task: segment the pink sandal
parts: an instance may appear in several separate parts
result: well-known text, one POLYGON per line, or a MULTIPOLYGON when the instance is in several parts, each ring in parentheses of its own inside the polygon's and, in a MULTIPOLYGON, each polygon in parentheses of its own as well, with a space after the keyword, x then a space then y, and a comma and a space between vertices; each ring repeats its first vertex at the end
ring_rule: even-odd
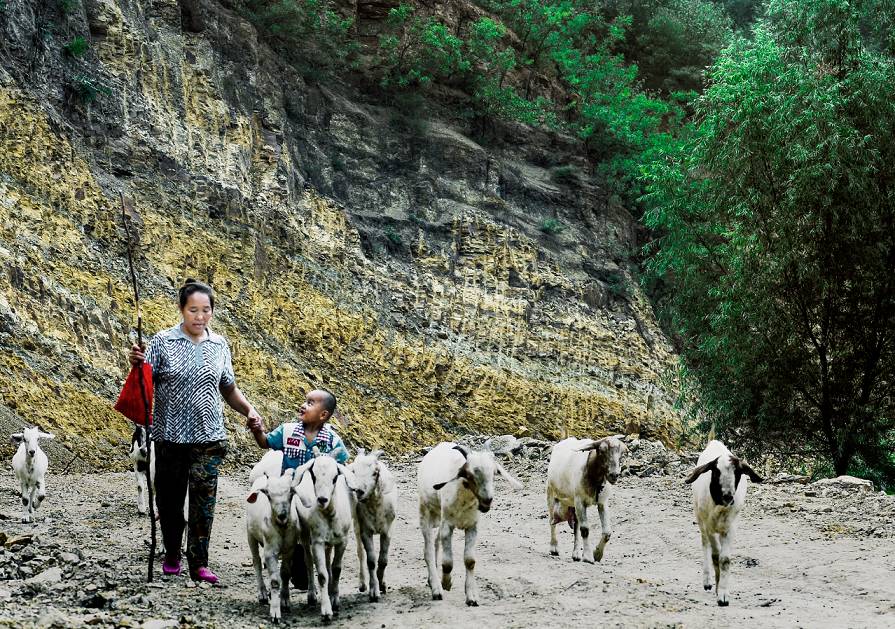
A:
POLYGON ((213 585, 218 583, 219 577, 212 572, 208 567, 202 567, 197 570, 196 574, 193 578, 194 580, 207 582, 213 585))
POLYGON ((170 563, 168 559, 164 559, 162 566, 162 571, 164 575, 171 576, 176 576, 180 574, 182 569, 181 564, 179 560, 175 560, 170 563))

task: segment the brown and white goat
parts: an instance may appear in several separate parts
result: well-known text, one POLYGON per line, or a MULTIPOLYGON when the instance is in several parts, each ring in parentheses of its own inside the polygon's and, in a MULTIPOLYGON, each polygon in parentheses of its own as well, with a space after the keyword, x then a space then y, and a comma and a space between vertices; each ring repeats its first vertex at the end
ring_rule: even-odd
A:
POLYGON ((616 436, 599 440, 569 438, 559 442, 553 448, 548 466, 547 507, 550 524, 550 555, 558 555, 556 532, 556 524, 566 519, 574 530, 573 562, 583 560, 589 563, 601 560, 607 543, 612 534, 608 500, 612 486, 619 478, 623 458, 628 449, 616 436), (602 531, 600 542, 591 554, 590 530, 586 508, 595 504, 598 508, 602 531))
POLYGON ((694 509, 700 531, 703 551, 703 572, 704 590, 712 590, 712 571, 713 569, 718 606, 727 606, 729 602, 728 590, 732 541, 738 514, 745 501, 748 483, 742 476, 746 476, 757 484, 763 481, 751 467, 732 454, 722 442, 713 439, 707 446, 697 461, 697 465, 684 482, 692 485, 694 509))

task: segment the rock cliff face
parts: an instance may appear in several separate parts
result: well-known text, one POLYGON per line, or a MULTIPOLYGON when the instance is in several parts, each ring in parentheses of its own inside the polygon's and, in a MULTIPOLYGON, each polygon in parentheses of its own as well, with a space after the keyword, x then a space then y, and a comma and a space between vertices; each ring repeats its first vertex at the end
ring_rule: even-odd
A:
MULTIPOLYGON (((26 421, 57 432, 60 442, 89 466, 122 466, 129 425, 109 408, 126 373, 124 352, 135 321, 118 200, 121 191, 134 202, 145 327, 150 333, 176 323, 175 289, 187 275, 208 280, 220 293, 213 327, 230 339, 239 384, 272 425, 294 415, 307 387, 326 386, 338 395, 342 416, 338 423, 348 441, 401 451, 470 431, 551 437, 631 431, 670 442, 679 430, 669 375, 673 355, 623 260, 635 243, 634 221, 583 178, 558 185, 549 167, 572 162, 572 143, 519 127, 513 140, 482 146, 442 119, 374 106, 343 85, 309 83, 259 42, 253 27, 224 5, 208 0, 6 0, 0 7, 0 416, 4 430, 26 421), (91 45, 83 57, 65 53, 64 44, 81 34, 91 45)), ((253 458, 238 416, 229 414, 235 450, 253 458)))

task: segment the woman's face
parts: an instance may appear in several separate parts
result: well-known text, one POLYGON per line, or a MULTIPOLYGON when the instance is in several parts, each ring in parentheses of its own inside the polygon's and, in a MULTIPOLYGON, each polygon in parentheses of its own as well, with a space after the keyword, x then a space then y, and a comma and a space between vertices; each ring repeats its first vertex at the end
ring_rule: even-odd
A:
POLYGON ((213 315, 213 310, 210 303, 209 296, 200 292, 195 292, 189 296, 185 305, 181 311, 184 322, 184 326, 187 332, 195 336, 203 335, 207 326, 213 315))

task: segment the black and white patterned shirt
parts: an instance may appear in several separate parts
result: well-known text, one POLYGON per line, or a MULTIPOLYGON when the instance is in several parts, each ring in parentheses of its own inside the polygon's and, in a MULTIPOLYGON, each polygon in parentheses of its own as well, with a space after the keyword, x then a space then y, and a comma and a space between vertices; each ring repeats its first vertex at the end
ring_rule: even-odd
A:
POLYGON ((181 443, 200 443, 226 440, 220 387, 236 384, 229 346, 224 338, 208 329, 206 337, 198 343, 194 343, 182 330, 179 324, 171 328, 159 332, 151 340, 144 359, 152 365, 154 390, 153 439, 181 443))

